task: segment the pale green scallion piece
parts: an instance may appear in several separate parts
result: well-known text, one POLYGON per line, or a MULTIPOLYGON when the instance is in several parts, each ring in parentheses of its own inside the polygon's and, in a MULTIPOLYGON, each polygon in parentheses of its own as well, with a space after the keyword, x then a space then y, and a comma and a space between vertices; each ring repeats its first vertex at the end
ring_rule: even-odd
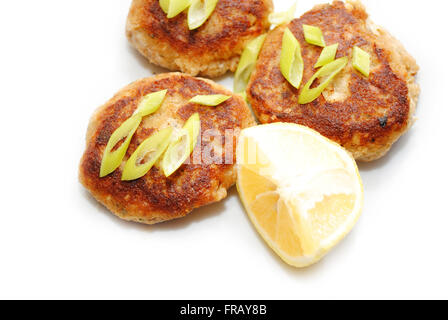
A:
POLYGON ((166 95, 167 91, 168 90, 162 90, 157 92, 156 92, 145 95, 141 100, 137 109, 135 110, 134 115, 138 113, 140 113, 142 117, 144 117, 153 113, 157 111, 160 107, 166 95))
POLYGON ((195 113, 188 119, 183 128, 187 130, 189 133, 191 139, 190 150, 190 154, 194 149, 198 141, 198 138, 201 128, 200 118, 199 113, 195 113))
POLYGON ((111 135, 103 155, 100 172, 100 177, 106 176, 116 170, 120 165, 124 157, 134 134, 141 122, 142 118, 155 112, 159 109, 166 95, 167 90, 162 90, 144 96, 140 102, 132 117, 128 119, 111 135), (118 142, 125 140, 117 149, 118 142))
POLYGON ((291 8, 284 12, 275 12, 270 14, 268 19, 269 19, 270 24, 274 27, 280 25, 288 23, 293 19, 296 11, 297 5, 297 0, 291 7, 291 8))
POLYGON ((192 98, 189 102, 194 103, 195 103, 206 106, 217 106, 231 98, 231 96, 224 95, 220 94, 215 94, 217 95, 198 95, 192 98))
POLYGON ((246 92, 242 92, 237 94, 241 96, 243 100, 247 102, 248 101, 247 97, 247 93, 246 92))
POLYGON ((168 148, 164 155, 162 163, 163 171, 165 176, 168 177, 170 176, 186 161, 190 154, 190 148, 191 140, 188 130, 182 129, 178 134, 178 138, 171 143, 168 148))
POLYGON ((303 75, 304 65, 303 59, 301 53, 301 49, 300 44, 296 38, 288 28, 284 32, 283 38, 281 55, 280 62, 280 68, 283 75, 288 82, 294 87, 298 89, 301 83, 303 75))
POLYGON ((338 45, 340 44, 333 44, 333 45, 325 47, 322 51, 320 56, 315 66, 313 67, 316 68, 321 67, 333 61, 334 61, 335 58, 337 53, 338 45))
POLYGON ((190 30, 196 29, 203 25, 211 15, 215 9, 217 4, 218 0, 192 0, 191 4, 188 11, 188 25, 190 30))
POLYGON ((264 34, 259 36, 253 40, 248 44, 244 50, 234 77, 234 93, 240 93, 245 91, 251 75, 254 69, 260 52, 266 37, 266 34, 264 34))
POLYGON ((367 52, 356 46, 355 46, 353 50, 353 67, 365 76, 368 77, 370 73, 370 56, 367 52))
POLYGON ((170 3, 170 0, 159 0, 159 3, 163 11, 167 14, 168 14, 169 7, 170 3))
POLYGON ((338 73, 344 69, 348 62, 348 57, 344 57, 336 60, 327 64, 317 71, 304 87, 299 97, 299 104, 306 104, 311 102, 318 98, 321 94, 328 86, 333 79, 338 73), (316 79, 322 80, 319 86, 311 89, 312 85, 316 79))
POLYGON ((191 4, 191 0, 159 0, 159 3, 163 11, 167 14, 167 18, 171 19, 175 17, 182 12, 188 8, 191 4))
POLYGON ((193 151, 198 139, 199 134, 200 130, 200 121, 199 114, 195 113, 189 118, 184 126, 177 135, 177 137, 170 143, 162 161, 162 166, 165 176, 168 177, 170 176, 181 167, 181 166, 188 158, 193 151))
POLYGON ((136 151, 131 155, 124 168, 122 176, 122 181, 129 181, 138 179, 144 176, 153 166, 166 150, 170 142, 170 138, 173 130, 170 126, 154 134, 140 144, 136 151))
POLYGON ((135 132, 140 124, 142 120, 141 114, 136 114, 130 118, 125 121, 119 128, 114 131, 109 140, 103 155, 100 171, 100 177, 104 177, 108 175, 114 171, 120 166, 128 148, 131 140, 135 132), (116 147, 120 141, 123 141, 121 145, 117 148, 116 147))
POLYGON ((304 25, 303 26, 305 40, 310 44, 322 47, 326 46, 323 34, 320 28, 314 26, 304 25))

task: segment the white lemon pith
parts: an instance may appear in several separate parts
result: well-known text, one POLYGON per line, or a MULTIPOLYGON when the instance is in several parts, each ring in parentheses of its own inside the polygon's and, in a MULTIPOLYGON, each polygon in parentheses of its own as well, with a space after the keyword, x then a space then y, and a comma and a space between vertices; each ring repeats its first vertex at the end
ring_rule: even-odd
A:
POLYGON ((237 152, 238 174, 237 185, 240 197, 254 226, 268 244, 286 263, 296 267, 306 267, 318 261, 351 230, 360 216, 363 203, 363 189, 357 166, 352 156, 343 148, 311 129, 296 124, 276 123, 244 129, 240 134, 237 152))

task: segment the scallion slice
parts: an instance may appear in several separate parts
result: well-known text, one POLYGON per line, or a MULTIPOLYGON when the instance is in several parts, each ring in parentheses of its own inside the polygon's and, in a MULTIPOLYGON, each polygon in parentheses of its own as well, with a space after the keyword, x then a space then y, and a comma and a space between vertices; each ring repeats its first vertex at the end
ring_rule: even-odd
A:
POLYGON ((187 159, 193 151, 197 143, 198 138, 200 131, 200 118, 198 113, 195 113, 188 119, 184 126, 178 134, 176 138, 170 143, 162 161, 162 165, 165 176, 168 177, 170 176, 181 167, 181 166, 187 159))
POLYGON ((288 82, 295 88, 299 88, 302 80, 303 75, 304 65, 303 59, 301 53, 301 49, 300 44, 296 38, 288 28, 286 28, 283 37, 282 48, 280 62, 280 68, 283 75, 288 82))
POLYGON ((216 7, 218 0, 192 0, 191 4, 188 11, 188 24, 190 31, 198 28, 205 23, 207 19, 211 16, 216 7))
POLYGON ((124 157, 129 146, 131 140, 135 132, 140 124, 142 120, 141 114, 136 114, 130 118, 125 121, 119 128, 114 131, 109 140, 104 152, 101 164, 100 173, 100 177, 104 177, 108 175, 117 169, 120 165, 124 157), (114 150, 118 143, 123 140, 124 140, 120 146, 114 150))
POLYGON ((344 57, 336 60, 327 64, 317 71, 304 87, 299 97, 299 104, 306 104, 311 102, 318 98, 325 89, 330 83, 337 74, 344 69, 348 62, 348 57, 344 57), (323 80, 318 87, 312 88, 311 87, 316 79, 323 80))
POLYGON ((323 34, 320 28, 313 26, 307 25, 303 25, 305 40, 309 43, 317 46, 324 47, 326 46, 323 34))
POLYGON ((331 62, 335 59, 338 47, 339 44, 333 44, 333 45, 325 47, 322 51, 320 56, 315 66, 313 67, 316 68, 321 67, 331 62))
POLYGON ((170 3, 170 0, 159 0, 159 3, 163 11, 167 14, 168 14, 169 7, 170 3))
POLYGON ((193 151, 198 141, 198 138, 201 128, 200 118, 199 113, 195 113, 188 119, 183 128, 185 129, 189 132, 191 140, 190 148, 190 152, 194 152, 193 151))
POLYGON ((175 17, 182 12, 188 8, 191 4, 191 0, 160 0, 160 5, 162 9, 166 12, 168 18, 170 19, 175 17))
POLYGON ((217 106, 231 98, 230 96, 219 94, 215 94, 217 95, 198 95, 192 98, 189 102, 198 104, 206 106, 217 106))
POLYGON ((271 13, 269 16, 269 20, 270 24, 274 27, 280 25, 288 23, 293 19, 296 11, 297 5, 297 0, 291 7, 291 8, 284 12, 271 13))
POLYGON ((170 143, 170 139, 173 129, 169 127, 154 134, 140 144, 136 151, 131 155, 124 168, 122 176, 122 181, 129 181, 138 179, 144 176, 153 166, 166 150, 170 143))
POLYGON ((246 47, 243 52, 237 69, 235 74, 234 81, 234 93, 240 93, 245 91, 251 75, 254 69, 260 52, 266 37, 266 34, 264 34, 259 36, 250 42, 246 47))
POLYGON ((368 77, 370 73, 370 57, 369 53, 368 53, 357 46, 355 46, 353 50, 353 67, 365 76, 368 77))
POLYGON ((156 92, 145 95, 141 100, 137 109, 135 110, 134 115, 140 113, 142 117, 144 117, 153 113, 157 111, 160 107, 166 95, 167 91, 168 90, 163 90, 156 92))
POLYGON ((172 141, 164 155, 162 162, 162 166, 164 174, 167 177, 171 176, 175 171, 180 168, 182 164, 186 161, 190 154, 190 149, 191 139, 188 131, 184 129, 181 129, 176 140, 172 141))

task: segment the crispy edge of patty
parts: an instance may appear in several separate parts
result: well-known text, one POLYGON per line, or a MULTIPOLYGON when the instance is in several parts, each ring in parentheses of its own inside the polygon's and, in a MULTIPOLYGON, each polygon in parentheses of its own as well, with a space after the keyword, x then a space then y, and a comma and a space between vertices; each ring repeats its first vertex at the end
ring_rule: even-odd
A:
MULTIPOLYGON (((177 121, 183 124, 195 111, 201 113, 201 125, 204 130, 215 128, 221 132, 225 129, 243 128, 255 125, 255 121, 247 104, 239 95, 234 95, 223 87, 207 79, 197 78, 178 73, 170 73, 139 80, 122 89, 108 102, 96 110, 91 118, 86 135, 86 149, 79 165, 79 180, 95 199, 101 203, 117 216, 125 220, 151 224, 184 217, 196 208, 223 200, 227 195, 227 190, 236 182, 236 169, 234 165, 225 164, 219 165, 215 164, 207 165, 185 164, 172 176, 166 179, 160 170, 154 167, 143 178, 129 182, 121 182, 121 170, 117 169, 114 173, 104 178, 99 178, 99 170, 104 149, 112 133, 137 107, 138 101, 143 95, 169 87, 168 97, 180 105, 176 111, 171 110, 173 102, 163 102, 158 119, 146 118, 150 125, 142 124, 133 137, 123 164, 142 141, 151 135, 155 128, 150 124, 158 124, 159 120, 165 119, 165 124, 158 125, 157 129, 177 121), (219 94, 232 95, 232 98, 217 107, 206 107, 188 103, 189 98, 197 94, 219 94)), ((202 150, 208 144, 204 141, 194 149, 202 150)), ((233 148, 235 153, 235 139, 233 148)))
MULTIPOLYGON (((394 107, 394 113, 397 119, 395 123, 389 122, 384 129, 375 118, 369 122, 360 121, 350 126, 346 122, 342 121, 343 115, 334 110, 331 115, 331 103, 327 103, 322 96, 312 103, 302 106, 297 103, 298 91, 290 86, 280 73, 279 67, 275 66, 275 75, 270 74, 268 68, 279 59, 281 48, 281 41, 285 25, 279 27, 270 32, 263 47, 256 69, 251 78, 247 91, 248 98, 256 115, 260 122, 265 123, 282 121, 299 123, 311 127, 331 139, 336 141, 350 151, 357 160, 364 161, 372 161, 380 158, 388 152, 393 144, 414 124, 414 115, 420 90, 415 78, 419 68, 414 59, 404 48, 400 42, 383 29, 377 26, 369 19, 364 7, 359 1, 347 1, 345 4, 339 0, 330 5, 318 5, 298 19, 292 22, 289 26, 300 23, 304 18, 311 15, 320 19, 333 18, 325 16, 325 10, 331 9, 338 10, 345 7, 345 12, 339 13, 341 21, 356 19, 358 23, 365 23, 368 34, 362 35, 360 41, 367 41, 363 38, 373 38, 384 65, 384 71, 381 76, 371 75, 369 81, 376 77, 376 81, 386 81, 395 83, 395 87, 400 88, 407 101, 394 107), (264 87, 273 86, 279 90, 286 88, 284 92, 276 94, 286 95, 283 102, 269 98, 267 90, 262 90, 262 83, 264 87), (305 115, 300 118, 295 113, 290 114, 273 111, 276 107, 287 109, 297 104, 297 110, 306 111, 305 115), (327 112, 327 118, 318 118, 316 111, 327 112), (291 97, 293 102, 284 102, 291 97), (404 89, 408 90, 405 95, 404 89)), ((312 59, 305 56, 305 72, 302 87, 316 70, 312 68, 321 50, 315 47, 312 59)), ((335 89, 337 81, 343 81, 342 72, 334 81, 324 93, 331 89, 335 89)), ((359 79, 358 84, 363 82, 362 77, 352 70, 350 76, 359 79)), ((303 35, 299 35, 298 39, 302 43, 302 48, 312 47, 304 42, 303 35)), ((350 109, 342 101, 340 107, 350 109)), ((340 45, 337 57, 342 57, 340 45)), ((358 106, 363 109, 363 104, 358 100, 358 106)), ((360 92, 367 89, 360 85, 360 92)), ((346 68, 352 68, 351 60, 346 68)))
POLYGON ((189 31, 187 24, 187 16, 185 12, 172 19, 168 19, 159 4, 158 0, 133 0, 128 16, 126 28, 126 34, 131 44, 152 63, 174 71, 179 70, 194 76, 198 75, 212 77, 217 77, 229 71, 235 72, 240 56, 245 46, 249 41, 268 30, 269 26, 268 17, 273 9, 272 0, 220 0, 215 10, 209 19, 197 30, 189 31))

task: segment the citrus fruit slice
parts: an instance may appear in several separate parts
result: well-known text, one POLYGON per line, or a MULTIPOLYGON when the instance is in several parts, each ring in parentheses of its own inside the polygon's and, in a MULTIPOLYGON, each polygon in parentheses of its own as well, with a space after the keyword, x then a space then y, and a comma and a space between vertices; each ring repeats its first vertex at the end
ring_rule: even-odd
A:
POLYGON ((244 129, 239 138, 237 151, 238 175, 237 186, 239 194, 251 221, 264 240, 287 263, 296 267, 306 267, 318 261, 351 230, 360 216, 363 203, 363 189, 357 166, 352 156, 343 148, 311 129, 296 124, 276 123, 244 129))

